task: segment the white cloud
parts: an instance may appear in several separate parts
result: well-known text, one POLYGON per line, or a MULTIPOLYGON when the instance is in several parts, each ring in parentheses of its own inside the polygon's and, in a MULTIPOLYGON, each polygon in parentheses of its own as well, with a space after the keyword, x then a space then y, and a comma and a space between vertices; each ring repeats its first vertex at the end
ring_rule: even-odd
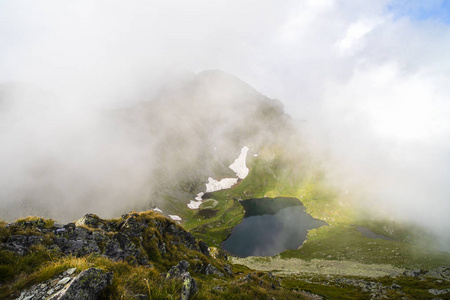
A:
MULTIPOLYGON (((420 1, 281 1, 219 1, 80 1, 68 3, 59 1, 3 1, 0 13, 0 81, 18 80, 32 82, 58 93, 64 100, 63 106, 69 111, 86 107, 112 107, 134 101, 143 95, 150 95, 169 77, 181 70, 222 69, 241 78, 268 96, 281 99, 285 103, 286 110, 296 118, 305 120, 301 127, 323 148, 329 148, 341 164, 351 169, 357 179, 373 173, 373 184, 380 188, 376 192, 369 188, 371 201, 392 201, 395 212, 434 228, 450 228, 448 199, 450 192, 446 187, 449 177, 450 160, 448 156, 450 91, 450 26, 435 19, 423 20, 403 14, 401 7, 410 12, 411 5, 420 1), (417 193, 411 193, 410 182, 416 183, 417 193), (435 178, 439 185, 431 183, 429 177, 435 178), (388 181, 398 184, 386 188, 388 181)), ((15 125, 23 132, 34 126, 31 119, 15 125)), ((3 153, 21 152, 11 144, 3 148, 3 153)), ((35 126, 53 127, 50 123, 35 126)), ((12 175, 18 169, 10 169, 12 175)))

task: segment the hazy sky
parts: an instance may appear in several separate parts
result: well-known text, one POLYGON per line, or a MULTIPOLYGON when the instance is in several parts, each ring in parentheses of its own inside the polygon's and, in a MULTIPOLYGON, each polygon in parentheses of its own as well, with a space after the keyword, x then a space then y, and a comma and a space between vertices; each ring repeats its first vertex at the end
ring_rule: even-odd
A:
MULTIPOLYGON (((39 1, 1 0, 0 5, 0 82, 27 81, 61 95, 59 107, 68 111, 76 119, 81 116, 88 121, 85 111, 91 108, 112 108, 136 101, 143 92, 152 93, 168 78, 181 72, 220 69, 239 77, 269 97, 281 99, 286 107, 286 112, 294 116, 320 152, 328 158, 337 169, 336 175, 349 187, 365 184, 368 189, 366 199, 375 206, 390 204, 397 215, 415 220, 436 230, 443 227, 450 228, 450 63, 450 1, 362 1, 358 0, 260 1, 39 1)), ((11 146, 15 136, 7 136, 5 127, 0 129, 5 138, 0 162, 6 163, 21 145, 11 146)), ((1 127, 22 122, 14 119, 0 122, 1 127)), ((12 173, 17 170, 9 166, 12 173)))

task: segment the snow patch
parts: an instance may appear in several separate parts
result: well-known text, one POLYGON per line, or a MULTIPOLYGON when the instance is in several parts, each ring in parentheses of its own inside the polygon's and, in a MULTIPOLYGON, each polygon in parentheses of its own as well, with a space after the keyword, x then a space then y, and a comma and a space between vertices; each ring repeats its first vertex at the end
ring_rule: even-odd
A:
POLYGON ((197 197, 195 197, 195 200, 200 201, 204 200, 202 198, 204 194, 204 192, 201 192, 197 194, 197 197))
POLYGON ((190 200, 190 202, 187 206, 191 209, 198 209, 199 207, 203 201, 200 201, 190 200))
POLYGON ((233 185, 237 183, 238 179, 236 178, 225 178, 219 181, 216 180, 210 177, 208 178, 208 182, 206 185, 206 192, 211 192, 218 191, 224 189, 228 189, 232 187, 233 185))
MULTIPOLYGON (((206 183, 206 192, 213 192, 225 189, 229 189, 238 182, 238 179, 244 179, 248 175, 249 171, 246 165, 246 159, 249 149, 246 145, 241 150, 239 157, 228 167, 235 172, 238 178, 225 178, 219 181, 214 179, 210 177, 208 179, 208 183, 206 183)), ((201 192, 196 195, 195 200, 190 200, 190 203, 186 205, 191 209, 198 209, 203 201, 202 196, 203 198, 204 192, 201 192)), ((215 146, 213 150, 216 150, 215 146)), ((258 154, 253 154, 256 156, 258 154)))
POLYGON ((177 221, 181 221, 182 219, 177 215, 168 215, 171 219, 177 221))
POLYGON ((160 209, 156 207, 153 209, 153 211, 161 213, 162 213, 164 212, 160 209))
POLYGON ((241 150, 241 152, 239 156, 229 167, 231 169, 235 172, 238 178, 243 179, 248 175, 249 171, 249 170, 246 165, 246 161, 247 153, 249 149, 246 145, 241 150))

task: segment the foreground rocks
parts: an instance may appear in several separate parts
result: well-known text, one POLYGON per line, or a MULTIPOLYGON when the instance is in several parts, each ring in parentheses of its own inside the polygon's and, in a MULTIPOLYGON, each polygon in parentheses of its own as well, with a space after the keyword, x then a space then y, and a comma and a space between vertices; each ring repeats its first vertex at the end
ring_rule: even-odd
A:
POLYGON ((41 243, 50 249, 58 251, 65 255, 73 255, 79 257, 91 254, 102 255, 116 261, 121 260, 142 265, 148 264, 149 260, 158 260, 169 252, 168 248, 173 248, 181 245, 190 250, 198 251, 204 255, 209 256, 208 246, 203 241, 197 241, 193 235, 171 221, 161 216, 156 218, 146 218, 136 213, 124 214, 121 219, 113 220, 102 220, 98 216, 91 214, 86 215, 75 223, 61 224, 47 224, 44 220, 40 219, 33 221, 12 223, 7 225, 12 234, 7 239, 0 247, 20 255, 24 255, 29 252, 30 248, 41 243), (30 235, 30 232, 36 233, 30 235))
POLYGON ((97 299, 99 295, 106 287, 112 283, 113 275, 112 273, 103 273, 103 271, 97 268, 90 268, 77 275, 75 273, 76 268, 72 268, 59 275, 54 278, 34 286, 22 292, 20 296, 17 300, 47 299, 52 300, 93 300, 97 299))
MULTIPOLYGON (((191 273, 223 278, 233 276, 230 266, 211 257, 207 245, 203 242, 198 240, 190 233, 177 224, 158 213, 151 211, 149 212, 124 214, 121 218, 112 220, 104 220, 93 214, 88 214, 76 222, 65 224, 58 224, 50 220, 34 219, 7 224, 0 233, 0 251, 12 253, 19 259, 33 257, 34 253, 44 253, 44 258, 38 263, 43 263, 53 257, 80 257, 91 256, 91 260, 97 257, 104 257, 116 262, 123 261, 132 266, 143 266, 153 270, 157 264, 159 270, 164 272, 168 265, 176 263, 167 274, 167 280, 178 280, 182 281, 181 299, 189 299, 198 292, 198 285, 191 273), (185 257, 190 261, 192 265, 189 273, 190 263, 183 259, 185 257)), ((88 268, 77 275, 76 268, 71 268, 49 280, 34 285, 21 292, 20 297, 16 290, 11 291, 11 299, 29 300, 36 299, 68 300, 87 299, 96 299, 107 286, 112 284, 114 274, 110 272, 105 272, 98 268, 88 268)), ((146 295, 137 295, 142 298, 146 299, 146 295)), ((16 275, 12 274, 11 279, 16 275)))

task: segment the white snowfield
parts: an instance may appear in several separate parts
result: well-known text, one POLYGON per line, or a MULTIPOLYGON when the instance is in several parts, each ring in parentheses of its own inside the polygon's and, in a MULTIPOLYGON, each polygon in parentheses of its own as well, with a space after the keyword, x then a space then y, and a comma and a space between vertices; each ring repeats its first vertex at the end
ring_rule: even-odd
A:
POLYGON ((203 200, 202 197, 204 194, 204 192, 199 192, 201 193, 198 193, 194 200, 190 200, 190 202, 187 206, 191 209, 198 209, 201 204, 203 200))
POLYGON ((198 209, 202 202, 203 201, 199 200, 195 201, 196 200, 190 200, 190 202, 187 206, 191 209, 198 209))
POLYGON ((231 169, 235 172, 238 178, 243 179, 248 175, 249 171, 249 170, 246 165, 246 159, 249 148, 245 145, 241 150, 241 152, 239 156, 229 167, 231 169))
POLYGON ((181 221, 182 219, 177 215, 168 215, 171 219, 177 221, 181 221))
MULTIPOLYGON (((241 150, 239 157, 228 167, 233 170, 238 178, 225 178, 219 181, 214 179, 210 177, 208 179, 208 183, 206 183, 206 192, 213 192, 225 189, 229 189, 238 182, 238 179, 244 179, 248 175, 249 171, 246 165, 246 159, 249 148, 245 145, 241 150)), ((203 201, 202 196, 205 194, 201 191, 194 200, 190 200, 190 203, 186 205, 191 209, 198 209, 203 201)))
POLYGON ((164 212, 160 209, 156 207, 153 209, 153 211, 161 213, 162 213, 164 212))
POLYGON ((230 188, 235 184, 237 183, 238 179, 239 178, 225 178, 219 181, 216 180, 210 177, 208 179, 208 183, 206 183, 206 192, 212 192, 230 188))

